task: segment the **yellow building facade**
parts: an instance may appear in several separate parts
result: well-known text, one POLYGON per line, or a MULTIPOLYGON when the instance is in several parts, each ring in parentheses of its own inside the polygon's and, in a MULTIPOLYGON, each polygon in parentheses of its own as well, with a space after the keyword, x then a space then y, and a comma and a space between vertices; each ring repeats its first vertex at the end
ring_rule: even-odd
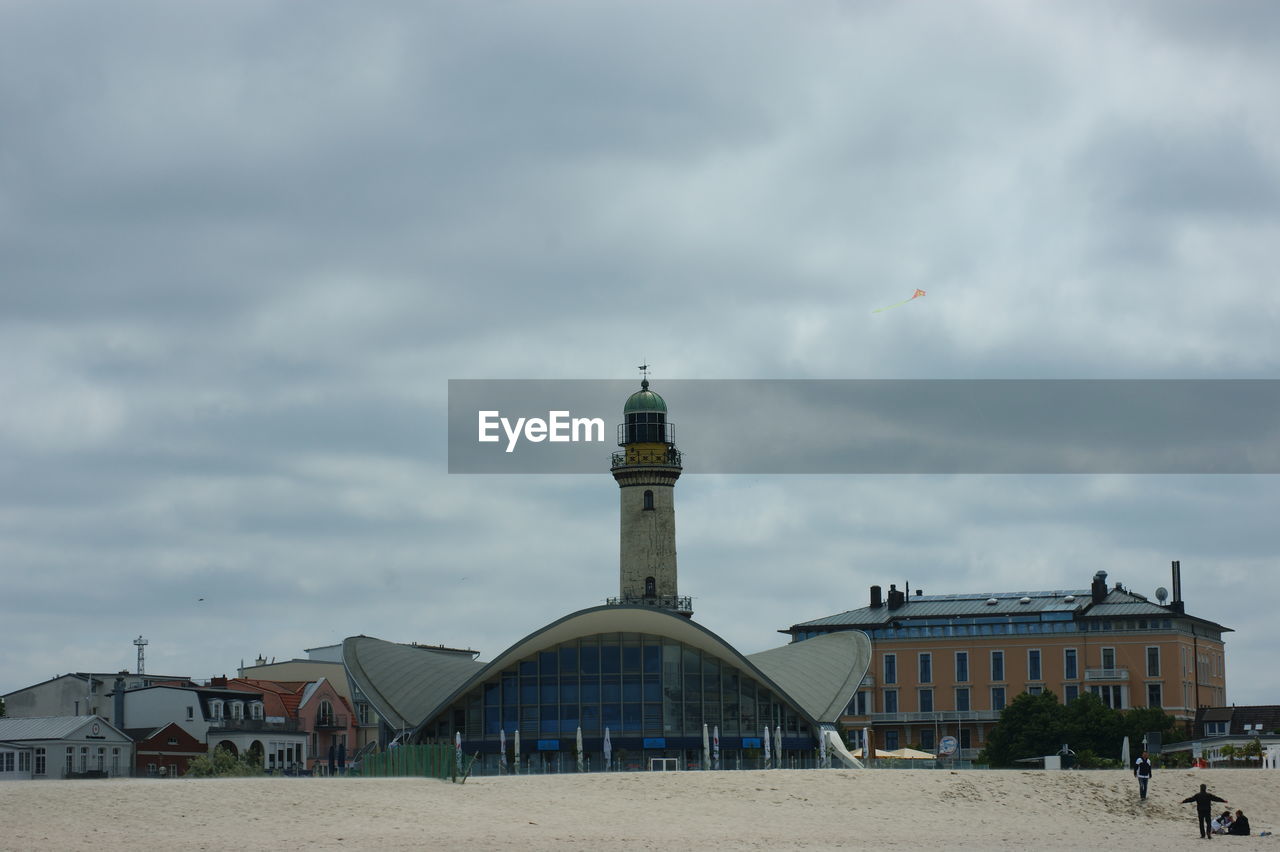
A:
POLYGON ((792 626, 786 630, 798 642, 835 630, 862 630, 872 639, 872 665, 840 723, 852 742, 861 744, 864 729, 872 734, 874 747, 892 749, 912 745, 934 751, 943 737, 955 737, 961 758, 975 757, 1004 707, 1020 693, 1052 691, 1064 704, 1089 691, 1113 708, 1158 707, 1190 727, 1199 708, 1227 703, 1223 635, 1229 628, 1185 613, 1175 565, 1175 599, 1166 604, 1125 589, 1120 583, 1108 588, 1105 571, 1096 573, 1090 589, 947 595, 912 595, 893 586, 885 596, 873 585, 867 607, 792 626))

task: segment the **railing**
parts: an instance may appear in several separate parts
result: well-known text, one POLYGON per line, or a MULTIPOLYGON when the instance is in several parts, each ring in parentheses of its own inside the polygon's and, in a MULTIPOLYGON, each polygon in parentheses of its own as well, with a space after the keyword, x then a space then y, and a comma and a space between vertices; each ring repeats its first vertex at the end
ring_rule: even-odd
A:
POLYGON ((1129 680, 1129 670, 1126 668, 1085 668, 1085 681, 1119 680, 1124 681, 1129 680))
MULTIPOLYGON (((350 767, 349 774, 367 777, 399 777, 414 776, 418 777, 451 778, 460 775, 457 754, 454 746, 442 744, 396 746, 380 753, 366 755, 350 767)), ((462 763, 464 769, 469 768, 472 756, 464 756, 462 763)))
POLYGON ((344 728, 348 727, 348 717, 345 715, 318 716, 315 721, 315 728, 319 729, 344 728))
POLYGON ((875 676, 870 674, 866 674, 859 685, 861 687, 875 687, 875 676))
POLYGON ((210 729, 222 731, 272 731, 295 732, 299 730, 298 720, 269 721, 261 719, 240 719, 224 718, 210 720, 210 729))
POLYGON ((674 447, 668 447, 649 450, 633 449, 626 451, 613 452, 611 456, 613 468, 632 466, 652 465, 682 467, 682 453, 674 447))
POLYGON ((970 710, 965 711, 904 712, 892 713, 878 713, 868 714, 872 723, 938 723, 988 721, 999 720, 1001 710, 970 710))
POLYGON ((657 608, 668 609, 684 613, 692 613, 691 596, 630 596, 608 598, 605 603, 610 606, 629 605, 651 606, 657 608))

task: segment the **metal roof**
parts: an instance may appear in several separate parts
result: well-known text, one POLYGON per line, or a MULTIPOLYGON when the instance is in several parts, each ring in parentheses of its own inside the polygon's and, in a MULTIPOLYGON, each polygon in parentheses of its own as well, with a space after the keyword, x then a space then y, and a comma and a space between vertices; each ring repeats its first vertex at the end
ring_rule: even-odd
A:
POLYGON ((907 598, 901 607, 890 609, 887 604, 874 608, 866 607, 796 624, 795 629, 830 626, 872 626, 902 619, 993 616, 1048 612, 1076 612, 1087 606, 1091 601, 1089 590, 1055 590, 987 593, 956 595, 918 595, 907 598), (988 604, 987 600, 995 598, 996 604, 988 604), (1026 603, 1021 602, 1024 597, 1030 600, 1026 603))
POLYGON ((485 667, 468 655, 435 650, 421 646, 394 643, 361 635, 345 639, 343 643, 343 662, 349 675, 378 712, 393 728, 402 729, 416 727, 429 711, 460 686, 485 667))
POLYGON ((95 721, 105 728, 115 732, 121 739, 128 739, 127 735, 122 733, 101 716, 86 715, 88 716, 63 716, 16 718, 0 717, 0 740, 57 740, 67 738, 80 731, 95 721))

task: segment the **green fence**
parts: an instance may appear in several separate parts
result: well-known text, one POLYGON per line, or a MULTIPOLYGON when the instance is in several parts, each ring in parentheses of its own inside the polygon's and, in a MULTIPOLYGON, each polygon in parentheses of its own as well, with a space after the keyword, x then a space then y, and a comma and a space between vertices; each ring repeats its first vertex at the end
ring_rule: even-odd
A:
MULTIPOLYGON (((444 744, 428 745, 401 745, 380 753, 366 756, 361 760, 359 767, 352 774, 368 777, 428 777, 444 779, 451 779, 463 775, 458 769, 455 746, 444 744)), ((462 768, 467 769, 470 760, 464 756, 462 768)))

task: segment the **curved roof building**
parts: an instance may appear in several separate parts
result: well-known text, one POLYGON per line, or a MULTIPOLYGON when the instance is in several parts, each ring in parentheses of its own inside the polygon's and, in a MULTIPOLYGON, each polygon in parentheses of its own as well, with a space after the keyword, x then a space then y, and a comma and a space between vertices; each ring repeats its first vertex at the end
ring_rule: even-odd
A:
POLYGON ((640 768, 650 758, 698 759, 706 731, 718 732, 722 766, 735 766, 760 755, 766 730, 781 737, 783 751, 812 755, 824 731, 832 731, 868 670, 871 642, 862 631, 842 631, 746 656, 691 617, 690 601, 676 589, 673 493, 681 467, 660 396, 647 390, 647 382, 628 401, 611 470, 621 490, 620 594, 606 605, 573 612, 534 631, 485 664, 466 654, 357 636, 344 640, 343 660, 354 687, 364 694, 386 723, 385 736, 410 742, 463 740, 463 749, 496 766, 503 740, 511 752, 518 730, 522 761, 575 752, 579 729, 587 755, 600 755, 607 734, 615 756, 640 768), (632 405, 642 394, 643 406, 632 405))

